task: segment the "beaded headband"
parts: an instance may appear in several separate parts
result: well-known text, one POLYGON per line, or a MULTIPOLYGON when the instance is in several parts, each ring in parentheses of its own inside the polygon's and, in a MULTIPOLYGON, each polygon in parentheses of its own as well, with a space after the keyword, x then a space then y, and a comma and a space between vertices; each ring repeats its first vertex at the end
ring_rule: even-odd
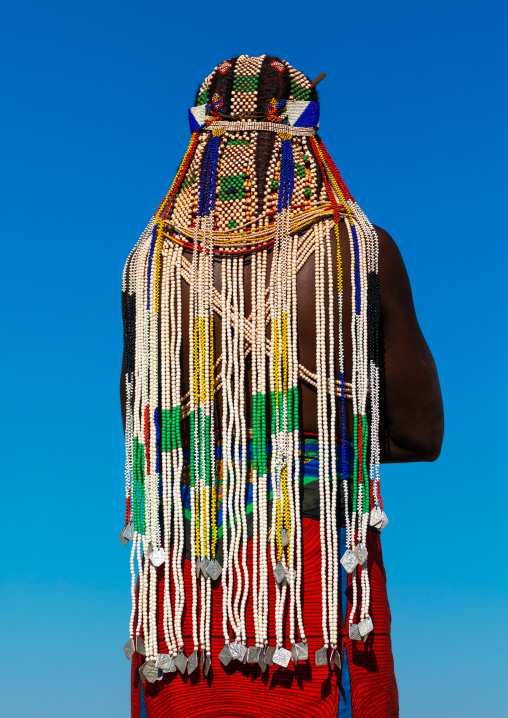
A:
POLYGON ((189 115, 192 137, 173 183, 126 262, 122 284, 126 403, 125 525, 119 537, 124 545, 132 541, 131 568, 132 609, 125 653, 129 659, 135 651, 147 657, 140 671, 142 680, 153 682, 170 671, 194 672, 200 663, 205 676, 211 667, 212 585, 222 584, 222 629, 225 643, 217 658, 226 666, 233 660, 281 666, 310 660, 303 618, 303 573, 300 499, 304 487, 301 453, 299 382, 315 387, 317 406, 323 647, 314 654, 315 665, 340 665, 346 641, 367 641, 373 630, 366 542, 368 528, 382 530, 387 523, 380 491, 380 423, 378 235, 355 201, 321 139, 314 135, 319 123, 319 103, 311 100, 312 82, 282 59, 244 56, 219 64, 203 83, 189 115), (316 325, 315 373, 299 362, 297 277, 310 256, 314 256, 316 325), (288 98, 259 107, 258 84, 263 71, 290 90, 288 98), (342 570, 350 576, 345 638, 342 631, 339 576, 342 570), (232 72, 229 115, 224 115, 224 98, 209 91, 232 72), (347 463, 346 401, 352 404, 353 461, 347 463), (245 314, 245 255, 249 255, 252 311, 245 314), (188 334, 182 328, 182 284, 189 285, 188 334), (256 640, 247 647, 247 599, 251 599, 256 640), (183 639, 183 614, 192 609, 192 643, 183 639), (346 530, 346 549, 340 559, 337 520, 346 530), (273 142, 259 143, 268 156, 258 150, 259 131, 274 132, 273 142), (345 285, 350 289, 351 323, 345 321, 345 285), (342 252, 349 252, 351 274, 343 272, 342 252), (182 368, 183 341, 189 353, 188 373, 182 368), (270 620, 275 627, 276 645, 268 646, 270 620), (245 402, 249 362, 252 401, 245 402), (249 541, 253 542, 252 567, 245 563, 249 541), (189 578, 183 578, 184 557, 192 563, 189 578), (221 317, 221 340, 214 331, 216 317, 221 317), (274 583, 275 601, 269 602, 269 581, 274 583), (221 274, 220 290, 215 280, 217 268, 221 274))
POLYGON ((227 129, 232 131, 239 130, 259 130, 281 132, 298 136, 309 136, 314 135, 316 130, 319 126, 319 103, 315 101, 295 101, 283 100, 283 110, 277 118, 279 122, 262 122, 248 121, 238 122, 233 120, 223 121, 224 116, 212 113, 210 105, 199 105, 189 109, 189 123, 191 132, 204 130, 227 129))

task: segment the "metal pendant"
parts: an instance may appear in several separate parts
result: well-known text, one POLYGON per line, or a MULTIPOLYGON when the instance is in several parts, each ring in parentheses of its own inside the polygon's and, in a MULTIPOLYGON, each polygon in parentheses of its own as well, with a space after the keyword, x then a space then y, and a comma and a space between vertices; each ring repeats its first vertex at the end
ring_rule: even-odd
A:
POLYGON ((368 554, 366 546, 362 544, 358 544, 354 549, 353 552, 357 559, 358 559, 358 564, 363 565, 367 558, 368 554))
POLYGON ((288 666, 291 655, 290 651, 282 647, 276 647, 273 657, 273 662, 285 668, 288 666))
POLYGON ((174 672, 176 669, 172 655, 166 654, 158 653, 157 658, 155 664, 156 667, 162 670, 166 673, 170 672, 174 672))
POLYGON ((162 669, 158 669, 158 676, 156 680, 159 681, 163 679, 164 675, 164 671, 162 669))
POLYGON ((165 559, 165 551, 161 546, 160 548, 153 550, 150 556, 150 561, 154 567, 158 567, 164 563, 165 559))
POLYGON ((251 646, 248 648, 247 655, 247 662, 252 664, 260 662, 259 661, 260 654, 261 652, 261 648, 257 646, 251 646))
POLYGON ((246 655, 247 651, 247 647, 242 643, 238 641, 234 641, 234 642, 230 644, 230 648, 231 654, 233 658, 242 662, 246 655))
POLYGON ((301 642, 293 644, 291 652, 292 658, 296 666, 300 660, 300 662, 304 662, 308 660, 308 644, 305 642, 301 642))
POLYGON ((280 538, 282 547, 286 547, 289 543, 289 534, 286 528, 282 528, 280 534, 280 538))
POLYGON ((348 573, 352 573, 358 564, 358 560, 355 554, 349 549, 347 549, 341 559, 340 562, 346 571, 348 573))
POLYGON ((337 649, 333 649, 330 658, 330 665, 333 669, 334 664, 340 671, 341 667, 341 662, 340 655, 337 649))
POLYGON ((328 650, 326 646, 325 646, 317 651, 316 650, 315 657, 315 665, 318 666, 323 666, 327 664, 328 658, 328 650))
POLYGON ((132 638, 124 645, 123 649, 127 659, 130 660, 134 654, 135 650, 134 640, 132 638))
POLYGON ((357 624, 350 624, 349 629, 349 638, 352 640, 361 640, 361 635, 357 624))
POLYGON ((126 524, 119 535, 119 539, 123 545, 127 545, 129 541, 133 540, 134 534, 134 527, 132 521, 131 523, 126 524))
POLYGON ((184 674, 185 670, 187 666, 187 658, 184 653, 180 651, 174 659, 174 662, 177 668, 181 674, 184 674))
POLYGON ((152 683, 156 681, 158 677, 159 673, 159 669, 155 667, 154 661, 148 661, 143 664, 142 669, 144 675, 148 682, 152 683))
POLYGON ((267 668, 267 664, 265 660, 265 655, 263 649, 261 647, 258 663, 260 667, 262 672, 264 672, 267 668))
POLYGON ((208 578, 208 576, 207 569, 211 561, 207 558, 205 557, 201 560, 200 564, 200 568, 201 574, 204 578, 208 578))
POLYGON ((235 641, 229 644, 229 646, 230 652, 233 659, 238 660, 240 657, 240 653, 238 649, 239 643, 235 641))
POLYGON ((207 654, 205 660, 203 670, 205 676, 207 676, 211 666, 211 656, 207 654))
POLYGON ((369 634, 373 631, 374 626, 371 618, 367 615, 358 625, 358 629, 361 637, 365 640, 369 634))
POLYGON ((142 683, 146 683, 147 681, 147 679, 144 674, 143 670, 143 666, 142 665, 139 669, 139 673, 142 683))
POLYGON ((146 651, 145 644, 143 638, 138 636, 136 640, 136 652, 141 655, 146 657, 146 651))
POLYGON ((231 661, 233 658, 230 648, 229 644, 225 644, 225 645, 222 649, 219 654, 219 658, 221 662, 224 666, 228 666, 231 661))
POLYGON ((285 568, 281 562, 279 562, 276 566, 274 570, 274 576, 276 581, 278 585, 281 585, 286 577, 287 572, 285 568))
POLYGON ((194 650, 190 655, 187 660, 187 671, 189 675, 197 668, 198 664, 198 656, 197 651, 194 650))
POLYGON ((375 508, 371 510, 369 520, 369 524, 372 528, 376 529, 381 532, 389 523, 386 513, 379 508, 375 508))
POLYGON ((175 664, 174 657, 170 655, 170 661, 166 668, 162 668, 162 669, 164 673, 169 673, 176 672, 177 668, 175 664))
POLYGON ((222 568, 218 560, 212 559, 206 569, 207 573, 213 581, 217 580, 221 574, 222 568))
POLYGON ((275 651, 275 647, 269 646, 267 646, 264 656, 264 660, 266 665, 270 665, 273 666, 274 664, 273 658, 275 651))

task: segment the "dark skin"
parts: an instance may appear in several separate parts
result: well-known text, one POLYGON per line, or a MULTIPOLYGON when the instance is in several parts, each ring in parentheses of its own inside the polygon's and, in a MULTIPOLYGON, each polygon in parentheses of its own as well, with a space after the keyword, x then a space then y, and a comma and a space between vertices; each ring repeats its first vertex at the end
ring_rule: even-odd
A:
MULTIPOLYGON (((381 327, 382 349, 381 376, 381 442, 383 463, 433 461, 439 457, 443 437, 444 423, 442 399, 436 365, 419 326, 414 307, 410 283, 400 252, 391 236, 381 228, 376 227, 379 239, 379 269, 381 300, 381 327)), ((298 313, 298 340, 299 362, 315 373, 315 330, 314 255, 311 255, 298 274, 297 287, 298 313)), ((350 256, 348 234, 343 220, 339 224, 344 277, 344 336, 346 363, 345 367, 346 381, 351 381, 351 335, 350 331, 351 315, 350 256)), ((300 381, 301 401, 301 432, 317 433, 317 412, 316 389, 300 381)), ((183 281, 182 292, 183 356, 182 369, 182 396, 188 391, 188 311, 189 287, 183 281)), ((251 313, 250 280, 250 261, 246 258, 244 277, 246 315, 251 313)), ((346 436, 351 440, 352 414, 351 401, 346 399, 346 436)), ((124 365, 123 362, 120 386, 122 413, 125 429, 125 402, 124 365)), ((215 344, 216 356, 220 355, 221 319, 216 316, 215 344)), ((221 285, 220 257, 215 262, 215 285, 220 291, 221 285)), ((216 426, 220 426, 220 408, 222 399, 220 391, 216 396, 216 426)), ((250 401, 250 365, 248 360, 246 376, 246 397, 250 401)), ((333 297, 336 297, 336 281, 337 269, 334 249, 333 271, 334 275, 333 297)), ((183 420, 181 433, 188 436, 188 420, 183 420)), ((335 347, 338 348, 338 326, 335 335, 335 347)), ((332 248, 336 245, 332 234, 332 248)))

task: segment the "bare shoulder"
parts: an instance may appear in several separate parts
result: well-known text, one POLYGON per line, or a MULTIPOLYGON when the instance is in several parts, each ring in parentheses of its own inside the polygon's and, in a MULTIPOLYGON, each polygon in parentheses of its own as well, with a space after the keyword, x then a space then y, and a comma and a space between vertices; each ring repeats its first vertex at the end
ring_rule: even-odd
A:
POLYGON ((395 241, 389 233, 384 229, 374 225, 378 237, 379 245, 379 268, 380 274, 384 274, 393 278, 401 274, 407 277, 407 273, 401 253, 395 241))
POLYGON ((382 313, 386 322, 392 317, 396 318, 398 325, 405 318, 408 323, 418 326, 409 277, 400 251, 395 241, 387 231, 380 227, 374 225, 379 241, 379 275, 382 313))

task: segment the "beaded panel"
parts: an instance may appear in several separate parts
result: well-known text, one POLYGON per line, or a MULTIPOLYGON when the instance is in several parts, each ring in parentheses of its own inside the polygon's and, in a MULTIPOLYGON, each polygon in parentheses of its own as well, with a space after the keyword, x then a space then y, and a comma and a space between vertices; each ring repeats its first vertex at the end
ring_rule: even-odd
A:
MULTIPOLYGON (((280 137, 276 135, 265 181, 264 191, 259 204, 259 190, 256 170, 257 150, 257 132, 225 132, 221 138, 214 225, 218 231, 238 235, 248 226, 250 231, 274 222, 278 199, 282 143, 280 137), (259 206, 263 207, 261 215, 256 214, 259 206)), ((318 177, 308 138, 293 137, 291 141, 295 165, 294 186, 291 204, 292 210, 309 211, 327 203, 326 192, 322 186, 318 193, 318 177)), ((191 230, 196 219, 200 177, 205 148, 208 137, 204 136, 200 140, 194 157, 181 183, 171 215, 171 221, 176 227, 191 230)))
POLYGON ((257 108, 257 90, 261 67, 265 56, 257 57, 239 56, 234 69, 234 78, 231 102, 231 115, 241 118, 244 116, 248 116, 255 112, 257 108))

